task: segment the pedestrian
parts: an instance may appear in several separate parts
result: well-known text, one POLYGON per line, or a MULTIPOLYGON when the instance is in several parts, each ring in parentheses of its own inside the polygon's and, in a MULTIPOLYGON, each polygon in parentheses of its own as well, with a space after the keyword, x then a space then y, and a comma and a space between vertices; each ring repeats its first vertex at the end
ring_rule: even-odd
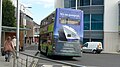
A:
POLYGON ((13 44, 15 50, 16 48, 16 36, 13 36, 12 42, 13 44))
POLYGON ((8 61, 9 62, 10 61, 11 53, 13 52, 14 48, 11 41, 11 37, 9 36, 8 36, 4 43, 4 47, 5 55, 5 61, 7 62, 8 61))

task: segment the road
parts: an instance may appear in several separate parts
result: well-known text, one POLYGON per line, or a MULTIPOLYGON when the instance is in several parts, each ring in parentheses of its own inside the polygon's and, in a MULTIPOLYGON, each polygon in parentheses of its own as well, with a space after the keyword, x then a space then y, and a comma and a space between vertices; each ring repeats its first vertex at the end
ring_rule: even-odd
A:
POLYGON ((120 55, 116 54, 90 54, 87 53, 83 54, 84 55, 80 58, 74 58, 75 60, 76 61, 70 60, 69 61, 65 60, 67 62, 78 64, 84 65, 87 66, 93 66, 106 67, 120 67, 120 55))
MULTIPOLYGON (((97 54, 83 53, 82 57, 75 57, 72 59, 68 59, 61 57, 52 58, 52 60, 56 60, 60 61, 58 60, 70 63, 78 64, 87 66, 91 66, 104 67, 120 67, 120 54, 107 54, 103 53, 101 54, 97 54)), ((47 63, 45 64, 49 63, 47 64, 53 63, 48 61, 42 60, 37 61, 40 63, 47 63)), ((35 49, 36 51, 37 46, 32 46, 27 48, 30 50, 31 49, 35 49)), ((46 56, 42 55, 39 56, 46 58, 46 56)))

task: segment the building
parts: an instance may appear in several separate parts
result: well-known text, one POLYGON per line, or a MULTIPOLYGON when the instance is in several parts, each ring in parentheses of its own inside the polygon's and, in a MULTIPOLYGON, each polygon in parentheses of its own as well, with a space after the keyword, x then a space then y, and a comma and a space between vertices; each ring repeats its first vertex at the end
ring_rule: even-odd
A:
POLYGON ((33 42, 37 44, 39 43, 39 35, 40 29, 40 25, 34 22, 33 32, 34 30, 33 34, 34 34, 33 42))
POLYGON ((55 8, 70 8, 75 9, 76 7, 76 1, 77 1, 77 9, 83 10, 84 14, 84 39, 84 43, 88 41, 99 41, 103 43, 105 53, 106 52, 115 52, 120 50, 120 17, 119 12, 120 14, 119 7, 120 9, 119 4, 120 6, 119 1, 120 0, 112 0, 108 1, 110 0, 55 0, 55 8))
MULTIPOLYGON (((34 34, 33 33, 33 28, 34 26, 33 19, 31 11, 28 10, 29 7, 26 7, 24 4, 20 3, 19 4, 19 11, 20 9, 19 13, 20 23, 19 22, 20 30, 20 34, 19 39, 20 37, 19 41, 20 39, 20 47, 23 48, 25 44, 31 44, 33 41, 34 34)), ((16 37, 16 27, 8 27, 4 26, 3 28, 4 30, 2 32, 2 36, 3 34, 2 38, 3 40, 2 41, 2 45, 7 36, 9 36, 13 37, 15 35, 16 37)), ((13 5, 15 6, 15 17, 17 14, 16 15, 17 10, 16 12, 17 6, 17 0, 11 0, 13 5)))

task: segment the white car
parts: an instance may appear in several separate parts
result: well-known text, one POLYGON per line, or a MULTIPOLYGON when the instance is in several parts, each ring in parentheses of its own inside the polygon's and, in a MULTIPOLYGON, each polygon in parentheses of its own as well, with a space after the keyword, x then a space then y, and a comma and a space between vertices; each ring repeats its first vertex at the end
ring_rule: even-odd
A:
POLYGON ((103 49, 102 44, 101 42, 86 42, 82 47, 82 51, 85 52, 91 52, 95 54, 96 53, 100 54, 103 49))

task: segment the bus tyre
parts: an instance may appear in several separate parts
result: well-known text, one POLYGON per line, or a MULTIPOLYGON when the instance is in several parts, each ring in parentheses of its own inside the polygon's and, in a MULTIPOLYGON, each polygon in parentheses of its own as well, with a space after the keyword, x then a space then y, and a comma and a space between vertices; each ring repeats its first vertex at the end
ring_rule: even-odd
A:
POLYGON ((91 52, 94 54, 96 54, 96 51, 94 50, 91 52))

